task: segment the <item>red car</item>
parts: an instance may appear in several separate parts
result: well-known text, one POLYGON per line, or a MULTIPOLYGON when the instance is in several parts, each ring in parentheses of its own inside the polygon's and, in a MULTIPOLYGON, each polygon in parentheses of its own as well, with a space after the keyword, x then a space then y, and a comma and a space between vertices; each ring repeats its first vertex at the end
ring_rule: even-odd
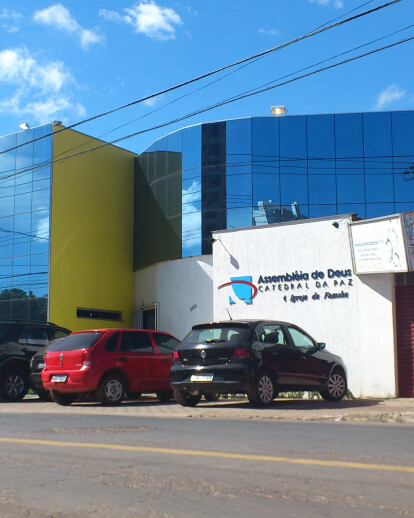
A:
POLYGON ((180 343, 178 339, 167 333, 147 330, 127 329, 98 329, 74 332, 59 342, 50 346, 45 355, 45 367, 41 373, 44 389, 50 390, 52 399, 60 405, 70 405, 81 394, 94 393, 102 405, 118 405, 124 397, 137 398, 144 392, 155 392, 161 401, 167 401, 173 396, 169 380, 169 373, 172 362, 172 353, 180 343))

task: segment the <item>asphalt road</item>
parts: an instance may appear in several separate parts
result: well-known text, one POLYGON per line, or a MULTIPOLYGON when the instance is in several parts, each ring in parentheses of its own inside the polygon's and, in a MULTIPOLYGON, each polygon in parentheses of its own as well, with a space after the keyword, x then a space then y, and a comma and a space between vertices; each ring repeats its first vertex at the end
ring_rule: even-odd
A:
POLYGON ((123 416, 35 413, 9 413, 3 407, 0 416, 0 517, 5 518, 29 517, 33 518, 98 517, 198 518, 205 517, 288 517, 319 516, 378 518, 396 516, 414 516, 414 427, 401 424, 370 424, 334 422, 288 422, 278 421, 153 418, 123 416))

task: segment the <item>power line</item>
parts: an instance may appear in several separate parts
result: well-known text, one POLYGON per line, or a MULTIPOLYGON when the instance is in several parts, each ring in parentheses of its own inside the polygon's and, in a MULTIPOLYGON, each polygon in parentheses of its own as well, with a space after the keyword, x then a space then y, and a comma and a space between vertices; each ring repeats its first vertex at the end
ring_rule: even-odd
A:
POLYGON ((269 54, 273 53, 293 44, 344 24, 380 10, 400 2, 402 0, 392 0, 384 4, 332 24, 326 27, 322 27, 267 50, 248 57, 194 78, 145 97, 139 99, 113 109, 83 120, 71 125, 20 144, 0 152, 0 154, 6 153, 45 138, 78 126, 116 112, 121 110, 165 94, 216 74, 223 71, 269 54))

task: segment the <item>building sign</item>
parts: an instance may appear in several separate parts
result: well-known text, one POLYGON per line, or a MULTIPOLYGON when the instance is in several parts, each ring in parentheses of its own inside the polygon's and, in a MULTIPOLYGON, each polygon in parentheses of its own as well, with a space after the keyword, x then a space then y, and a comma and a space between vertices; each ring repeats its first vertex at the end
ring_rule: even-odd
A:
POLYGON ((406 253, 405 237, 402 222, 402 216, 399 214, 393 216, 349 223, 349 232, 354 271, 357 274, 377 273, 406 272, 409 270, 406 253))
POLYGON ((294 271, 290 273, 266 275, 261 273, 253 280, 253 276, 231 277, 230 281, 220 285, 217 289, 231 289, 229 296, 229 304, 235 304, 237 300, 249 305, 253 304, 255 297, 264 296, 274 299, 276 297, 287 303, 300 303, 325 300, 330 301, 350 298, 350 290, 353 286, 353 274, 351 269, 329 268, 325 270, 316 270, 312 272, 294 271))

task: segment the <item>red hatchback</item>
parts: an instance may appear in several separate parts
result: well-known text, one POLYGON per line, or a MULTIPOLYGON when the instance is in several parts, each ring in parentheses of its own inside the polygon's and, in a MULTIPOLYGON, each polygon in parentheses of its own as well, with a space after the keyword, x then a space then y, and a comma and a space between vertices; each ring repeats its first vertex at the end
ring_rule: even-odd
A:
POLYGON ((181 342, 170 334, 156 331, 129 329, 98 329, 70 333, 68 337, 49 347, 45 355, 45 367, 42 372, 42 382, 46 390, 50 390, 52 398, 57 404, 68 405, 75 401, 79 394, 94 393, 99 401, 104 405, 115 405, 120 403, 124 397, 137 398, 144 392, 155 392, 161 401, 167 401, 173 396, 169 380, 169 373, 172 362, 172 353, 181 342))

